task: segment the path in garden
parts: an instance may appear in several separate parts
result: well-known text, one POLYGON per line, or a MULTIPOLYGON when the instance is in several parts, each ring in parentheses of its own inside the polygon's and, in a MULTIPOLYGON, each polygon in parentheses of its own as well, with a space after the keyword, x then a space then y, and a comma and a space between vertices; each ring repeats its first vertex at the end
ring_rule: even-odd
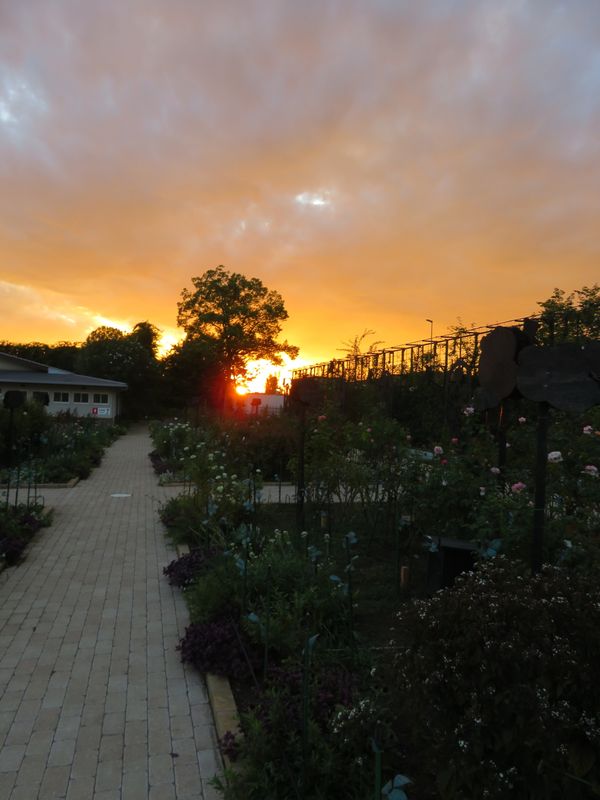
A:
POLYGON ((22 565, 0 573, 0 800, 27 800, 59 798, 70 800, 212 800, 218 795, 207 783, 220 767, 211 712, 201 675, 179 661, 176 645, 187 623, 187 610, 179 591, 170 588, 161 570, 175 555, 166 543, 157 514, 158 505, 177 490, 158 487, 147 456, 152 446, 146 430, 139 428, 118 440, 107 452, 100 467, 72 489, 44 490, 46 505, 55 508, 54 524, 38 534, 22 565))

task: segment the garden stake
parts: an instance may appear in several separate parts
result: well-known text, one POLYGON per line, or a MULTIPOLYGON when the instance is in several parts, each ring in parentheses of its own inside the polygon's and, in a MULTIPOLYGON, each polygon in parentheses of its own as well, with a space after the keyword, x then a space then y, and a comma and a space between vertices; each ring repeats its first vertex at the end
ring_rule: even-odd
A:
POLYGON ((351 538, 353 537, 356 542, 356 538, 354 534, 347 534, 344 538, 347 557, 346 574, 347 572, 347 591, 349 610, 349 616, 350 636, 352 644, 352 648, 355 649, 353 616, 353 598, 352 575, 353 566, 352 562, 351 545, 351 538))
POLYGON ((245 555, 243 569, 243 576, 242 599, 242 610, 245 614, 247 610, 247 585, 248 563, 249 554, 250 546, 250 534, 248 533, 244 540, 245 551, 245 555))
POLYGON ((396 528, 396 564, 395 568, 396 580, 396 594, 399 599, 401 595, 401 565, 400 542, 400 535, 401 527, 399 524, 396 528))
POLYGON ((547 449, 547 438, 549 423, 549 404, 543 400, 539 405, 539 412, 537 434, 536 465, 535 470, 535 486, 532 545, 532 574, 540 573, 542 566, 542 558, 544 530, 545 503, 546 499, 547 449))
POLYGON ((271 565, 268 565, 267 572, 267 584, 266 607, 266 614, 264 634, 264 651, 263 674, 263 681, 266 681, 268 666, 269 631, 270 629, 270 615, 271 611, 270 607, 271 587, 271 580, 272 574, 271 565))
POLYGON ((374 800, 381 800, 382 788, 382 751, 374 738, 372 738, 371 742, 375 757, 375 779, 374 800))
POLYGON ((34 470, 33 476, 34 486, 34 504, 38 505, 38 471, 36 467, 34 470))
POLYGON ((32 458, 30 452, 29 456, 28 465, 27 493, 27 508, 29 508, 31 504, 31 497, 32 475, 32 458))
POLYGON ((299 437, 298 471, 297 492, 297 526, 300 531, 304 529, 305 525, 305 510, 304 506, 305 494, 305 451, 306 429, 306 406, 302 403, 299 418, 300 422, 299 437))
POLYGON ((302 710, 302 748, 301 797, 304 800, 306 791, 306 771, 308 756, 308 746, 309 742, 308 731, 309 701, 311 653, 316 641, 318 634, 307 637, 303 655, 303 669, 302 692, 303 697, 302 710))
POLYGON ((253 681, 256 687, 260 686, 250 658, 246 648, 242 639, 239 632, 238 627, 234 619, 231 617, 230 622, 232 626, 238 642, 246 661, 253 681))
POLYGON ((506 434, 503 427, 504 419, 504 405, 501 403, 498 409, 498 418, 496 435, 498 447, 498 468, 503 469, 506 465, 507 447, 506 434))
POLYGON ((16 510, 18 502, 20 483, 21 468, 19 463, 17 467, 16 474, 15 495, 14 506, 16 510))

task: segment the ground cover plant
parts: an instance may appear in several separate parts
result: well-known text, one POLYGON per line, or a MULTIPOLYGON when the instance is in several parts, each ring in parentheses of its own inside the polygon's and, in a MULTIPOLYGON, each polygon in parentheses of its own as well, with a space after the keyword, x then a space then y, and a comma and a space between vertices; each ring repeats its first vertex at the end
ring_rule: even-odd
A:
MULTIPOLYGON (((344 409, 326 402, 306 415, 304 428, 306 500, 301 518, 288 506, 267 507, 260 499, 260 474, 239 456, 243 444, 224 426, 178 429, 180 457, 188 482, 179 498, 168 502, 162 513, 173 538, 194 547, 195 556, 169 571, 178 574, 190 607, 191 623, 181 645, 181 655, 203 669, 229 674, 243 704, 244 737, 229 736, 225 744, 238 766, 220 786, 225 798, 362 798, 367 797, 458 798, 511 796, 536 799, 598 796, 598 697, 590 678, 581 679, 578 664, 591 664, 600 644, 595 611, 586 617, 586 605, 596 603, 600 508, 600 418, 596 409, 583 417, 554 413, 551 425, 544 558, 549 567, 532 579, 530 565, 536 406, 522 401, 506 406, 501 437, 493 415, 480 414, 467 402, 455 416, 454 426, 425 437, 422 425, 411 429, 391 416, 387 405, 362 407, 358 400, 344 409), (425 587, 429 550, 441 535, 468 539, 475 544, 476 572, 428 599, 425 587)), ((301 421, 298 416, 289 467, 296 470, 301 421)), ((154 442, 172 435, 162 428, 154 442)))
POLYGON ((23 484, 44 483, 63 483, 75 478, 87 478, 93 467, 99 464, 105 450, 124 430, 121 426, 99 423, 95 420, 67 414, 49 416, 39 404, 32 403, 15 412, 11 432, 9 412, 0 408, 0 456, 3 468, 0 472, 0 480, 4 483, 10 482, 13 486, 18 482, 23 484))
POLYGON ((51 524, 52 515, 50 511, 45 511, 42 506, 36 504, 27 506, 23 504, 6 506, 0 510, 0 565, 12 566, 20 561, 28 544, 37 531, 51 524))

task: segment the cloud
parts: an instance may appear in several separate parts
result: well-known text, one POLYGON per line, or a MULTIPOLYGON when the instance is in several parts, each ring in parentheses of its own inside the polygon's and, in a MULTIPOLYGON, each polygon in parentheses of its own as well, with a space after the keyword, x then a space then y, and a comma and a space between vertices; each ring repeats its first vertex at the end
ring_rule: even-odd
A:
MULTIPOLYGON (((124 331, 130 331, 137 320, 108 318, 89 308, 74 303, 72 298, 49 290, 42 290, 27 286, 0 281, 0 317, 3 321, 3 330, 11 332, 10 340, 20 342, 30 341, 36 338, 33 334, 41 324, 46 333, 46 342, 65 341, 81 341, 94 329, 101 326, 115 327, 124 331)), ((178 337, 173 329, 163 331, 163 340, 173 343, 178 337)), ((0 338, 10 338, 6 336, 0 338)))
MULTIPOLYGON (((219 264, 259 277, 289 300, 290 335, 313 350, 330 351, 366 326, 388 339, 412 338, 422 317, 487 319, 526 313, 556 285, 574 288, 597 275, 600 160, 600 7, 588 0, 516 0, 508 5, 489 0, 436 0, 426 3, 342 0, 273 3, 265 0, 194 3, 189 0, 29 0, 0 2, 0 275, 10 283, 31 287, 60 304, 60 296, 104 316, 174 326, 177 297, 191 277, 219 264), (314 329, 313 320, 325 316, 331 324, 314 329)), ((3 336, 11 337, 8 317, 1 323, 3 336)))

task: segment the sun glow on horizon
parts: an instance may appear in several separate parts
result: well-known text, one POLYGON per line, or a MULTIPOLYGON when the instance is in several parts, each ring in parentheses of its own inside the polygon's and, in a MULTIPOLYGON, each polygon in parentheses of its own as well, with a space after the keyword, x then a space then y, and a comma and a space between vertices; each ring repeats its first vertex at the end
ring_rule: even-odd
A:
POLYGON ((278 366, 265 359, 261 359, 248 362, 248 372, 246 380, 241 382, 236 385, 236 393, 242 395, 253 393, 264 393, 266 381, 268 377, 273 375, 277 377, 279 391, 285 391, 289 386, 291 382, 291 375, 293 370, 307 365, 313 362, 301 357, 293 359, 283 353, 282 358, 284 363, 278 366))
POLYGON ((183 333, 179 334, 174 330, 165 329, 167 330, 162 330, 158 340, 157 353, 158 358, 161 359, 165 357, 171 349, 174 346, 181 342, 184 337, 183 333))

